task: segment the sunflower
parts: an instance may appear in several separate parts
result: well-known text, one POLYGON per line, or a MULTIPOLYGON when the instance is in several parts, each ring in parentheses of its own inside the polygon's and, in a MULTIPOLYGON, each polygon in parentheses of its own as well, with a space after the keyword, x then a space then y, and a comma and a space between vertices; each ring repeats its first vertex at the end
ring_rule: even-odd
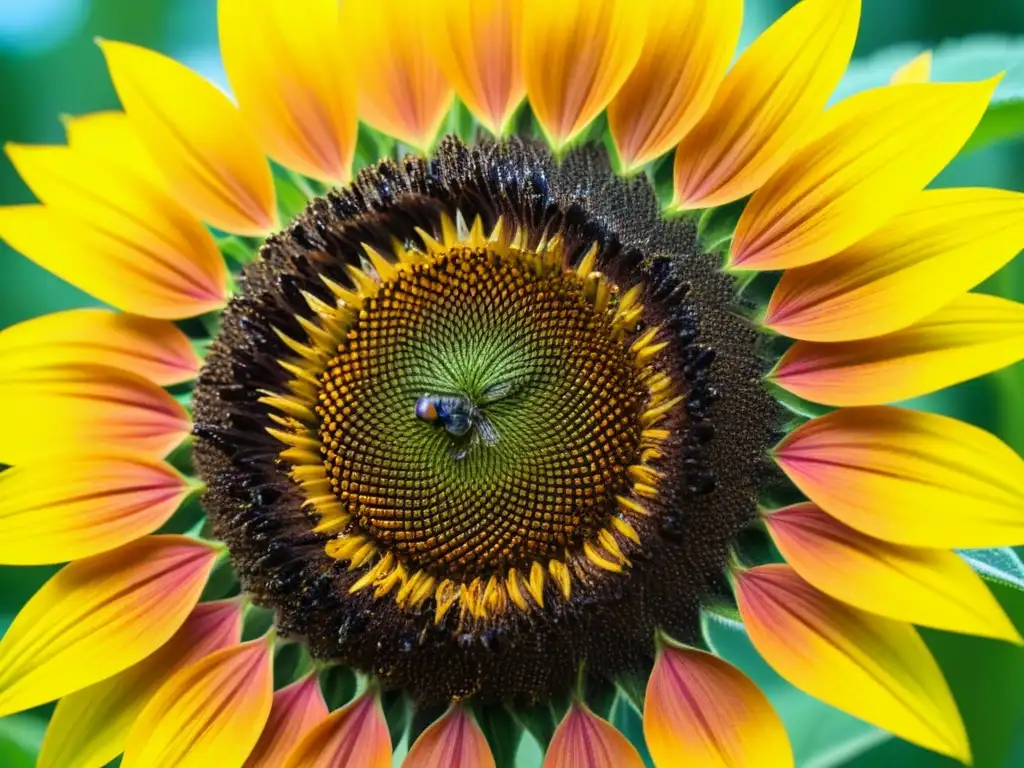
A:
POLYGON ((887 85, 827 106, 852 54, 860 13, 858 0, 802 0, 734 60, 743 10, 741 0, 344 0, 219 0, 220 45, 234 100, 172 59, 124 42, 99 41, 123 110, 67 119, 67 146, 6 146, 9 157, 41 203, 0 209, 0 235, 29 258, 115 309, 77 309, 29 320, 0 333, 0 392, 8 406, 0 446, 0 563, 67 564, 30 599, 0 642, 0 716, 57 700, 38 765, 53 768, 139 767, 390 766, 397 746, 410 768, 509 765, 526 730, 545 746, 544 766, 640 767, 640 744, 659 766, 792 766, 788 736, 764 693, 708 647, 708 621, 742 621, 759 653, 785 678, 811 695, 919 745, 969 763, 972 750, 946 680, 913 625, 1023 642, 981 579, 953 550, 1024 544, 1024 461, 991 434, 946 417, 890 405, 1019 361, 1024 307, 970 290, 1013 258, 1024 243, 1024 195, 995 189, 924 189, 973 133, 997 82, 927 83, 927 58, 913 62, 887 85), (643 722, 631 742, 605 719, 614 700, 643 722))

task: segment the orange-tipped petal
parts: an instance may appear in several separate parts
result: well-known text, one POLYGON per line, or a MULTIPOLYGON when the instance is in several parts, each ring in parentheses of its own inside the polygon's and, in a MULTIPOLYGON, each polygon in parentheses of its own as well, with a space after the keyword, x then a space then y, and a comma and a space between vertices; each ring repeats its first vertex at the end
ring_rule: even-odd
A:
POLYGON ((144 145, 137 131, 126 114, 118 111, 101 111, 78 116, 65 118, 64 123, 68 145, 74 150, 96 158, 108 166, 115 166, 141 177, 153 186, 167 189, 167 180, 144 145))
POLYGON ((1022 643, 1021 637, 981 579, 962 558, 948 550, 919 548, 890 543, 866 535, 829 516, 813 503, 807 502, 776 510, 766 516, 766 525, 784 558, 804 580, 832 597, 864 610, 915 624, 1022 643))
POLYGON ((930 80, 932 64, 932 52, 928 50, 923 52, 896 70, 891 79, 892 85, 928 82, 930 80))
POLYGON ((805 399, 835 406, 875 405, 917 397, 1002 368, 1024 359, 1024 305, 994 296, 966 294, 912 326, 881 337, 840 343, 797 342, 782 357, 770 377, 775 383, 805 399))
POLYGON ((0 563, 7 565, 27 565, 60 563, 101 553, 119 547, 154 531, 167 521, 190 492, 189 483, 168 464, 141 456, 88 453, 21 464, 0 473, 0 563))
POLYGON ((155 652, 180 628, 198 600, 217 556, 214 547, 180 535, 146 537, 113 551, 71 563, 56 574, 23 607, 0 642, 0 716, 45 703, 114 675, 155 652))
POLYGON ((298 681, 275 692, 271 711, 259 741, 245 763, 245 768, 278 768, 284 765, 287 757, 313 727, 322 722, 328 715, 328 709, 315 674, 310 674, 298 681))
POLYGON ((643 714, 645 739, 657 768, 672 768, 676 766, 718 766, 725 768, 757 765, 766 768, 787 768, 793 765, 792 752, 784 726, 763 692, 742 672, 727 662, 703 651, 664 645, 659 651, 655 665, 648 682, 643 714))
POLYGON ((611 0, 523 0, 524 19, 522 60, 527 93, 536 118, 551 143, 557 148, 562 147, 584 129, 608 104, 626 81, 640 57, 644 44, 652 0, 638 0, 628 3, 611 0))
POLYGON ((605 720, 592 713, 586 706, 578 702, 574 702, 557 728, 547 749, 542 768, 642 768, 643 762, 636 750, 626 737, 605 720))
POLYGON ((213 85, 180 63, 153 51, 126 43, 100 41, 113 82, 125 111, 177 198, 210 224, 225 231, 247 235, 263 235, 277 228, 275 195, 270 169, 254 134, 237 108, 213 85))
POLYGON ((629 78, 608 106, 609 126, 625 171, 631 170, 655 159, 676 146, 707 110, 727 70, 739 38, 743 12, 743 0, 693 0, 689 2, 674 0, 654 0, 642 53, 629 78))
POLYGON ((943 548, 984 548, 1024 544, 1024 460, 997 438, 983 430, 948 417, 887 406, 840 409, 802 425, 782 440, 773 453, 778 464, 811 501, 853 528, 884 540, 915 546, 943 548))
POLYGON ((735 575, 737 602, 752 643, 770 665, 789 682, 827 703, 926 748, 969 762, 970 749, 963 723, 942 673, 921 638, 910 624, 876 616, 841 603, 808 585, 788 565, 765 565, 735 575))
MULTIPOLYGON (((116 306, 142 314, 155 314, 143 304, 145 293, 160 294, 164 303, 180 307, 171 317, 187 317, 222 307, 227 299, 227 269, 212 237, 204 225, 163 187, 146 180, 141 174, 69 147, 7 144, 6 151, 17 171, 55 219, 67 219, 71 229, 85 228, 91 233, 83 245, 91 244, 98 254, 88 259, 79 249, 63 254, 47 230, 21 233, 15 228, 10 235, 28 239, 25 254, 59 276, 89 291, 100 278, 93 260, 105 259, 111 263, 105 269, 119 271, 116 275, 124 285, 146 282, 143 296, 126 306, 123 299, 116 306)), ((125 289, 107 285, 106 292, 118 297, 125 289)))
POLYGON ((377 693, 367 692, 343 708, 332 713, 309 731, 282 764, 287 768, 390 768, 392 755, 390 736, 377 693))
POLYGON ((439 66, 430 53, 430 44, 423 33, 430 23, 429 17, 439 11, 421 0, 347 0, 342 5, 342 29, 345 40, 351 47, 350 60, 369 64, 359 70, 360 116, 376 128, 424 152, 428 151, 435 139, 452 101, 453 91, 439 66))
POLYGON ((0 400, 18 405, 8 410, 6 426, 0 432, 0 463, 17 464, 62 454, 87 451, 130 451, 156 457, 165 456, 189 434, 191 427, 187 412, 167 392, 139 376, 105 366, 83 365, 56 365, 5 372, 0 377, 0 400))
POLYGON ((492 133, 501 134, 525 95, 525 87, 520 59, 522 42, 522 0, 444 0, 437 11, 429 15, 428 21, 432 24, 427 36, 434 56, 458 95, 478 120, 492 133))
POLYGON ((495 768, 495 762, 485 736, 471 715, 464 707, 455 705, 447 713, 423 732, 412 746, 403 764, 403 768, 446 768, 457 765, 463 768, 495 768))
POLYGON ((809 138, 808 133, 844 72, 851 55, 860 15, 860 0, 805 0, 796 5, 750 45, 726 77, 704 116, 675 150, 675 206, 691 209, 720 205, 744 197, 759 187, 809 138))
POLYGON ((41 316, 17 324, 0 331, 0 373, 20 369, 59 364, 97 364, 122 369, 141 376, 161 386, 171 385, 194 379, 202 362, 187 336, 171 322, 99 309, 76 309, 41 316))
POLYGON ((217 651, 175 674, 154 694, 135 722, 128 737, 122 764, 126 768, 201 768, 241 766, 254 748, 271 710, 273 697, 272 636, 268 635, 252 641, 217 651))
MULTIPOLYGON (((226 289, 214 286, 217 279, 189 262, 184 252, 175 254, 165 243, 154 252, 147 243, 133 240, 134 235, 130 230, 123 236, 117 232, 77 218, 64 211, 40 205, 0 206, 0 238, 38 265, 104 302, 126 311, 155 318, 180 319, 220 308, 226 302, 226 289)), ((202 261, 214 271, 213 263, 199 256, 202 261)), ((200 245, 197 254, 202 254, 206 248, 200 245)), ((221 258, 214 248, 211 255, 221 258)))
POLYGON ((282 164, 311 177, 343 185, 349 180, 357 133, 357 102, 354 70, 342 44, 338 0, 305 0, 299 13, 294 6, 279 0, 218 0, 218 20, 221 54, 231 87, 242 112, 269 155, 282 164))
POLYGON ((771 299, 763 324, 781 334, 812 341, 844 341, 877 336, 899 330, 931 314, 990 276, 1016 256, 1024 245, 1024 194, 995 189, 953 189, 926 190, 885 226, 830 259, 785 272, 771 299))
POLYGON ((730 264, 748 269, 771 270, 792 268, 826 259, 868 235, 908 206, 958 152, 983 116, 998 79, 973 83, 929 83, 883 87, 854 95, 823 114, 815 135, 754 193, 740 217, 731 246, 730 264))
POLYGON ((116 675, 61 699, 50 721, 42 747, 37 768, 101 768, 123 751, 134 721, 156 691, 177 672, 214 652, 235 645, 240 641, 242 621, 241 603, 237 600, 198 604, 180 629, 167 643, 152 655, 116 675))

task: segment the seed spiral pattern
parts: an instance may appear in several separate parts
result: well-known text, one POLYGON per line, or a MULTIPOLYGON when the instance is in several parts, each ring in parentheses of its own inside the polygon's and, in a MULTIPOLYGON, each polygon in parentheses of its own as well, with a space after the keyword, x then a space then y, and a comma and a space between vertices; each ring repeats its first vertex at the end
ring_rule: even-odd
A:
POLYGON ((608 310, 598 311, 584 294, 584 281, 571 272, 543 270, 482 248, 455 248, 429 264, 417 264, 383 284, 375 297, 366 302, 322 375, 317 408, 322 456, 331 488, 360 529, 386 550, 440 578, 461 578, 498 572, 552 557, 595 534, 615 510, 615 497, 628 483, 626 470, 638 452, 641 414, 648 395, 608 310), (492 425, 499 439, 492 446, 468 434, 459 438, 414 416, 417 398, 432 395, 466 395, 492 425), (505 394, 491 403, 484 395, 497 387, 505 394), (463 457, 455 453, 463 441, 472 441, 463 457))

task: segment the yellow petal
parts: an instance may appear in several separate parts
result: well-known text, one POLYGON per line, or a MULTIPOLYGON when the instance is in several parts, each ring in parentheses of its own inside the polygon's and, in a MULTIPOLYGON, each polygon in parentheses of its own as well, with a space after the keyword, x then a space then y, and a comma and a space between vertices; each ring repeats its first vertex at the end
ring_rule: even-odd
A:
POLYGON ((605 720, 597 716, 581 703, 574 701, 556 730, 545 754, 543 768, 642 768, 643 761, 628 739, 605 720))
POLYGON ((912 546, 943 548, 984 548, 1024 544, 1024 460, 997 438, 978 428, 947 417, 886 406, 841 409, 804 424, 785 437, 774 451, 776 461, 810 500, 847 525, 875 537, 912 546))
POLYGON ((798 342, 786 352, 770 376, 775 383, 805 399, 836 406, 874 405, 917 397, 1002 368, 1024 359, 1024 305, 993 296, 966 294, 912 326, 881 337, 840 343, 798 342))
POLYGON ((828 258, 866 236, 907 207, 958 152, 981 119, 998 79, 974 83, 929 83, 884 87, 856 94, 824 113, 812 138, 755 192, 741 215, 731 246, 730 264, 748 269, 787 269, 828 258))
POLYGON ((890 543, 860 533, 825 513, 813 503, 807 502, 776 510, 767 515, 766 524, 777 546, 789 565, 807 582, 830 596, 861 609, 915 624, 1022 643, 1020 635, 981 579, 962 558, 948 550, 919 548, 890 543))
POLYGON ((182 536, 149 536, 113 551, 71 563, 56 574, 23 607, 0 642, 0 716, 45 703, 114 675, 155 652, 180 628, 198 600, 216 556, 216 550, 205 543, 182 536))
POLYGON ((773 295, 763 324, 784 335, 814 341, 843 341, 877 336, 899 330, 935 312, 1000 269, 1024 247, 1024 194, 995 189, 953 189, 926 190, 904 211, 879 230, 830 259, 785 272, 773 295))
POLYGON ((197 605, 180 629, 168 642, 152 655, 116 675, 61 699, 50 721, 42 747, 37 768, 102 768, 122 752, 134 721, 156 691, 177 672, 214 652, 237 644, 240 640, 242 620, 240 601, 231 600, 197 605))
POLYGON ((743 0, 654 0, 641 56, 629 78, 608 106, 609 127, 624 168, 629 171, 655 159, 675 147, 707 110, 727 70, 738 42, 743 12, 743 0))
POLYGON ((271 634, 252 641, 217 651, 174 675, 154 694, 135 722, 128 737, 122 764, 126 768, 201 768, 241 766, 256 744, 271 710, 273 694, 272 645, 271 634))
POLYGON ((263 235, 277 228, 274 188, 270 170, 253 133, 237 108, 213 85, 181 64, 153 51, 125 43, 102 41, 101 45, 116 90, 126 113, 178 199, 210 224, 225 231, 247 235, 263 235))
POLYGON ((373 63, 358 70, 360 116, 376 128, 424 152, 432 145, 452 101, 453 91, 437 63, 430 54, 430 45, 425 38, 424 31, 430 23, 428 17, 437 11, 419 0, 347 0, 342 5, 342 31, 351 50, 350 61, 373 63))
POLYGON ((444 0, 440 9, 428 15, 429 28, 427 36, 433 55, 460 98, 479 121, 494 134, 502 133, 525 94, 525 87, 520 59, 522 42, 522 0, 444 0))
POLYGON ((657 768, 672 768, 676 766, 738 767, 787 768, 793 766, 793 756, 784 726, 763 692, 739 670, 723 660, 699 650, 662 645, 648 683, 643 712, 645 739, 657 768))
POLYGON ((68 145, 74 150, 94 157, 108 166, 116 166, 123 171, 130 171, 154 186, 167 189, 167 181, 149 152, 126 114, 116 111, 100 111, 79 116, 64 118, 64 124, 68 145))
POLYGON ((932 64, 932 51, 926 50, 896 70, 891 79, 892 84, 903 84, 929 82, 932 64))
POLYGON ((446 768, 457 765, 461 768, 495 768, 495 762, 485 736, 473 718, 464 707, 456 705, 422 733, 413 745, 403 763, 403 768, 446 768))
POLYGON ((189 434, 191 426, 186 411, 168 393, 139 376, 105 366, 83 365, 55 365, 7 372, 0 376, 0 401, 18 405, 8 410, 4 429, 0 431, 0 463, 15 464, 76 452, 112 450, 132 451, 155 457, 165 456, 189 434))
POLYGON ((527 93, 536 118, 552 145, 559 149, 582 131, 608 104, 626 81, 640 57, 643 47, 652 0, 638 0, 628 3, 611 0, 523 0, 524 19, 522 60, 527 93))
POLYGON ((97 364, 121 369, 141 376, 161 386, 171 385, 194 379, 198 373, 201 362, 188 337, 171 322, 97 309, 74 309, 33 318, 0 331, 0 374, 18 369, 58 364, 97 364))
POLYGON ((343 708, 334 712, 311 729, 282 764, 287 768, 390 768, 392 755, 390 736, 377 694, 373 692, 367 692, 343 708))
POLYGON ((811 695, 923 747, 970 762, 970 748, 958 710, 940 670, 922 640, 910 624, 876 616, 836 601, 807 584, 787 565, 766 565, 736 574, 736 595, 743 621, 757 650, 782 677, 811 695))
MULTIPOLYGON (((153 234, 142 236, 130 227, 118 231, 109 221, 86 221, 62 209, 33 205, 0 207, 0 236, 12 247, 40 266, 104 302, 123 310, 150 317, 176 319, 188 317, 221 308, 226 300, 226 272, 220 256, 211 240, 209 251, 204 243, 210 237, 203 229, 193 242, 187 223, 175 237, 179 243, 158 242, 153 234), (184 251, 175 248, 195 245, 194 260, 190 260, 184 251)), ((156 226, 169 225, 166 220, 156 226)), ((135 220, 141 229, 143 221, 135 220)))
POLYGON ((313 728, 328 717, 328 709, 315 674, 310 674, 296 682, 275 692, 271 711, 259 741, 245 763, 245 768, 280 768, 292 751, 313 728))
POLYGON ((720 205, 744 197, 762 185, 800 145, 806 143, 811 128, 845 70, 853 49, 860 13, 860 0, 805 0, 796 5, 750 45, 726 77, 704 116, 677 148, 675 158, 675 206, 688 209, 720 205))
POLYGON ((356 141, 357 119, 355 68, 346 54, 341 35, 338 0, 305 0, 299 13, 293 5, 275 0, 218 0, 218 20, 221 54, 231 87, 242 112, 268 154, 282 164, 311 177, 338 184, 348 183, 356 141))
POLYGON ((53 564, 86 557, 113 549, 153 532, 167 521, 190 492, 189 483, 168 464, 140 456, 89 453, 21 464, 0 473, 0 563, 7 565, 53 564))

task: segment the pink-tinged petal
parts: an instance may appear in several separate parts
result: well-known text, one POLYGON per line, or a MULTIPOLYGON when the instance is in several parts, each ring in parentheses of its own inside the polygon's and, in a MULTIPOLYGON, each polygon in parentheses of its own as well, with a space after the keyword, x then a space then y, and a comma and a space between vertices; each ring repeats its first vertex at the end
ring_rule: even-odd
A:
POLYGON ((805 0, 786 13, 745 50, 726 77, 701 121, 685 136, 675 153, 675 206, 689 209, 716 206, 739 199, 759 188, 804 142, 847 66, 852 52, 860 15, 860 0, 805 0))
POLYGON ((5 427, 0 433, 0 463, 18 464, 76 452, 127 451, 157 457, 165 456, 189 434, 191 426, 186 410, 166 392, 140 376, 105 366, 85 365, 57 365, 5 372, 0 377, 0 400, 18 405, 8 410, 5 427))
POLYGON ((283 764, 286 768, 390 768, 392 755, 391 740, 378 696, 375 692, 368 691, 343 708, 332 713, 309 731, 290 754, 283 764))
POLYGON ((310 674, 298 681, 275 692, 271 711, 259 741, 245 764, 245 768, 278 768, 284 765, 288 756, 310 731, 314 727, 326 719, 329 711, 320 689, 316 674, 310 674))
POLYGON ((0 716, 36 706, 89 686, 124 670, 155 652, 180 628, 196 604, 215 561, 217 550, 208 544, 181 536, 149 536, 113 551, 69 564, 48 581, 23 607, 0 642, 0 716))
POLYGON ((998 79, 971 83, 929 83, 883 87, 856 94, 827 111, 806 143, 755 192, 741 214, 730 249, 730 265, 746 269, 767 270, 787 269, 819 261, 834 255, 872 233, 915 200, 925 186, 951 161, 972 133, 984 113, 998 79))
POLYGON ((169 251, 159 254, 148 250, 146 245, 125 238, 115 231, 92 224, 65 212, 41 205, 0 206, 0 238, 33 262, 100 300, 122 310, 149 317, 180 319, 220 308, 225 304, 224 292, 205 292, 193 278, 192 272, 169 256, 169 251))
POLYGON ((840 602, 808 585, 787 565, 765 565, 735 574, 736 595, 743 621, 757 650, 780 675, 812 696, 916 744, 970 763, 970 749, 963 724, 942 672, 912 625, 870 614, 840 602))
POLYGON ((643 761, 628 739, 605 720, 592 713, 584 704, 574 701, 556 730, 545 754, 543 768, 642 768, 643 761))
POLYGON ((981 429, 944 416, 884 406, 837 410, 800 426, 781 441, 774 451, 776 461, 807 497, 831 515, 855 529, 884 540, 914 546, 941 548, 978 548, 1020 545, 1024 542, 1024 460, 1000 440, 981 429))
POLYGON ((273 697, 272 634, 258 639, 218 651, 183 669, 169 679, 152 697, 135 722, 128 737, 122 764, 126 768, 230 768, 242 766, 256 744, 270 713, 273 697))
POLYGON ((142 661, 116 675, 61 699, 51 719, 42 745, 37 768, 102 768, 123 751, 132 725, 153 694, 169 679, 183 669, 215 652, 239 644, 242 625, 241 603, 237 600, 198 604, 177 633, 160 649, 142 661))
POLYGON ((527 91, 533 112, 545 135, 554 147, 561 148, 579 134, 609 103, 626 81, 639 59, 644 46, 652 0, 636 0, 627 4, 616 0, 560 0, 554 3, 543 0, 524 0, 522 64, 527 91))
POLYGON ((778 333, 805 340, 835 342, 878 336, 901 329, 932 314, 989 277, 1016 256, 1024 244, 1024 194, 995 189, 957 188, 924 191, 912 204, 882 228, 828 260, 786 271, 774 292, 763 323, 778 333))
POLYGON ((441 718, 424 731, 412 746, 402 768, 446 768, 457 765, 463 768, 495 768, 495 762, 485 736, 469 712, 463 706, 455 705, 441 718))
POLYGON ((23 232, 13 229, 12 212, 25 209, 10 209, 5 212, 9 239, 21 239, 25 254, 59 276, 106 300, 110 296, 117 307, 140 314, 176 318, 193 316, 222 307, 227 302, 227 268, 213 238, 202 222, 162 185, 153 184, 143 174, 70 147, 7 144, 5 149, 16 169, 50 214, 70 232, 86 230, 81 246, 70 253, 61 251, 62 240, 51 241, 51 231, 23 232), (179 307, 173 315, 147 308, 141 299, 150 293, 162 296, 166 304, 179 307), (125 285, 136 286, 143 292, 135 302, 125 285), (87 259, 81 249, 91 246, 96 251, 87 259), (101 282, 114 277, 114 286, 101 282))
POLYGON ((61 563, 109 551, 155 531, 169 519, 191 491, 188 481, 171 467, 160 461, 130 454, 89 453, 21 464, 0 473, 0 563, 7 565, 29 565, 61 563))
POLYGON ((346 0, 342 5, 342 30, 351 49, 350 59, 354 61, 373 62, 373 66, 359 68, 360 117, 376 128, 424 152, 431 147, 452 102, 453 91, 438 64, 430 54, 430 46, 424 33, 429 24, 428 17, 439 11, 420 0, 346 0))
POLYGON ((74 309, 41 316, 11 326, 0 332, 0 374, 11 370, 61 364, 97 364, 121 369, 141 376, 161 386, 167 386, 195 379, 202 362, 187 336, 169 321, 119 313, 101 309, 74 309))
POLYGON ((792 752, 784 726, 763 692, 739 670, 723 660, 700 650, 662 645, 647 687, 643 717, 645 739, 657 768, 671 768, 675 766, 699 766, 787 768, 793 765, 792 752))
POLYGON ((234 94, 245 117, 269 155, 282 164, 308 176, 339 185, 349 181, 357 134, 356 71, 342 41, 338 0, 305 0, 299 8, 280 0, 218 0, 218 23, 221 55, 234 94))
POLYGON ((427 33, 433 55, 460 98, 479 121, 492 133, 499 134, 504 130, 526 93, 521 62, 523 0, 444 0, 439 11, 429 15, 428 20, 432 25, 427 33))
POLYGON ((981 579, 962 558, 947 550, 909 547, 876 539, 853 529, 825 513, 813 503, 807 502, 776 510, 767 515, 766 524, 781 553, 798 574, 813 586, 835 598, 864 610, 919 625, 1007 640, 1020 644, 1022 638, 981 579))
POLYGON ((686 3, 675 0, 654 0, 641 56, 626 82, 608 106, 609 127, 624 168, 627 172, 655 159, 675 147, 708 109, 733 57, 739 37, 743 12, 743 0, 692 0, 686 3))
POLYGON ((928 82, 930 80, 933 56, 931 50, 926 50, 896 70, 890 80, 891 85, 928 82))
POLYGON ((154 51, 121 42, 100 41, 119 99, 139 136, 166 179, 170 190, 197 215, 219 229, 239 234, 261 236, 278 228, 272 175, 258 142, 238 109, 213 85, 183 65, 154 51))
POLYGON ((834 406, 856 406, 888 403, 920 396, 1005 367, 1024 359, 1024 305, 994 296, 966 294, 912 326, 883 336, 863 340, 833 343, 799 341, 784 354, 770 377, 775 383, 805 399, 834 406))

